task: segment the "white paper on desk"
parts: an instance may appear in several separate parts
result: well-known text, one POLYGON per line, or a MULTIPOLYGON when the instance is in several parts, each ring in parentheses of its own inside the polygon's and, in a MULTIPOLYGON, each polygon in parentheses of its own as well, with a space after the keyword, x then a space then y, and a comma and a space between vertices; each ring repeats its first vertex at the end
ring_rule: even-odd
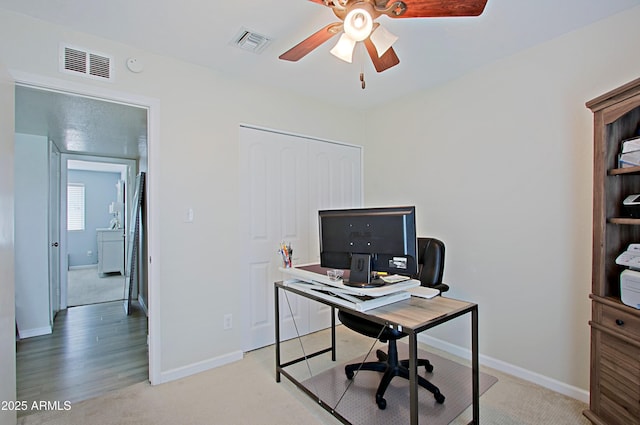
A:
POLYGON ((413 279, 407 280, 393 284, 370 288, 365 288, 353 287, 345 285, 342 280, 336 281, 331 281, 328 276, 312 272, 299 268, 300 266, 285 268, 280 267, 279 270, 285 274, 300 280, 312 283, 316 282, 322 284, 342 289, 347 293, 360 296, 365 296, 378 297, 388 295, 399 292, 405 291, 410 288, 420 286, 420 281, 413 279))
POLYGON ((427 287, 421 286, 411 288, 406 290, 413 296, 430 299, 440 294, 440 292, 438 289, 427 287))
POLYGON ((310 283, 302 281, 287 280, 284 285, 329 301, 333 304, 342 306, 359 311, 366 311, 407 299, 411 296, 407 291, 403 291, 364 300, 357 299, 352 296, 341 292, 337 293, 330 292, 337 289, 335 287, 325 286, 319 283, 310 283))

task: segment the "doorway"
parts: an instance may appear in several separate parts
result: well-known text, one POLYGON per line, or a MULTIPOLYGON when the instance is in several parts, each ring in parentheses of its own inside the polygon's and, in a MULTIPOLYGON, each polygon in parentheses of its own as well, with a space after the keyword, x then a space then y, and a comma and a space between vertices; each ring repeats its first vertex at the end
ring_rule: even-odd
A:
POLYGON ((62 158, 63 173, 60 186, 66 187, 66 219, 67 224, 66 233, 67 240, 66 251, 68 264, 67 277, 66 305, 70 307, 125 300, 126 258, 125 232, 130 203, 128 197, 130 182, 134 182, 135 161, 117 158, 94 158, 83 155, 64 154, 62 158))
MULTIPOLYGON (((106 158, 116 157, 147 168, 149 163, 147 155, 148 130, 147 126, 148 108, 90 97, 18 83, 15 90, 16 98, 16 133, 35 135, 45 138, 58 146, 62 156, 71 155, 94 159, 99 158, 104 162, 106 158), (105 126, 117 119, 121 119, 128 114, 106 112, 125 109, 138 111, 133 120, 138 127, 144 126, 144 132, 122 134, 122 130, 136 127, 132 125, 117 125, 105 130, 105 126), (99 119, 87 115, 88 111, 99 113, 99 119)), ((69 266, 66 212, 66 167, 61 167, 60 189, 60 231, 61 237, 56 247, 59 248, 60 283, 57 296, 55 288, 44 288, 45 296, 59 303, 60 312, 57 316, 68 316, 72 309, 67 306, 68 290, 67 272, 69 266)), ((147 332, 147 316, 143 313, 146 334, 152 339, 151 332, 147 332)), ((21 283, 16 275, 16 293, 21 283)), ((138 167, 132 166, 129 171, 134 175, 138 167)), ((144 355, 148 366, 151 352, 144 355)), ((64 350, 73 350, 74 346, 65 346, 64 350)), ((54 337, 57 330, 54 323, 52 329, 54 337)), ((145 377, 150 378, 152 374, 150 368, 145 377)), ((145 334, 145 353, 147 349, 147 338, 145 334)), ((124 311, 121 301, 118 309, 124 311)), ((87 398, 96 395, 87 393, 87 398)), ((47 336, 32 339, 51 337, 47 336)))

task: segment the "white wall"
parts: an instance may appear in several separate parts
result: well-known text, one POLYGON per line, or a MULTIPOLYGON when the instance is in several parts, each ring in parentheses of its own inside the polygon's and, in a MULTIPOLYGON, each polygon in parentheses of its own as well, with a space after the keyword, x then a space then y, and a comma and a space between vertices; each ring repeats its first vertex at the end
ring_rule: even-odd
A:
MULTIPOLYGON (((16 375, 15 360, 15 348, 14 279, 14 232, 13 228, 14 208, 14 189, 13 185, 14 157, 14 88, 10 76, 0 58, 0 358, 3 365, 0 369, 0 400, 16 400, 16 388, 14 384, 16 375)), ((16 423, 16 411, 0 410, 0 425, 12 425, 16 423)))
POLYGON ((151 214, 158 232, 150 235, 152 246, 160 247, 151 253, 159 271, 150 285, 159 295, 158 305, 149 307, 151 314, 160 311, 160 367, 164 377, 174 377, 187 372, 190 366, 210 362, 241 349, 240 327, 223 332, 223 315, 230 312, 234 315, 234 323, 240 323, 240 287, 235 262, 230 262, 229 253, 241 253, 243 248, 238 245, 238 135, 240 122, 355 144, 361 144, 362 115, 336 105, 320 104, 313 100, 219 76, 210 70, 105 40, 73 32, 16 14, 0 11, 0 58, 11 71, 31 74, 156 99, 160 107, 159 143, 150 143, 149 183, 158 191, 150 194, 158 206, 151 214), (104 83, 58 73, 58 48, 62 42, 114 55, 115 83, 104 83), (134 56, 144 60, 146 70, 139 74, 129 73, 125 67, 126 58, 134 56), (185 223, 184 216, 188 208, 194 209, 194 223, 185 223), (331 125, 317 117, 331 117, 331 125))
MULTIPOLYGON (((452 288, 448 295, 478 302, 480 315, 480 349, 486 360, 500 366, 500 361, 546 378, 546 385, 558 381, 565 391, 584 398, 589 380, 589 336, 591 264, 592 174, 592 116, 584 102, 640 76, 640 55, 636 54, 640 36, 640 7, 505 59, 431 91, 423 92, 370 112, 370 136, 365 143, 365 197, 368 205, 416 203, 419 235, 442 237, 447 247, 445 278, 452 288), (402 166, 389 173, 381 172, 392 151, 402 166), (403 125, 387 126, 389 111, 403 118, 403 125)), ((445 328, 432 331, 431 335, 458 346, 468 347, 467 321, 458 320, 445 328)))
POLYGON ((49 256, 49 228, 48 224, 49 198, 49 174, 48 141, 46 137, 20 134, 16 134, 15 139, 15 299, 16 324, 21 338, 36 336, 51 333, 49 286, 49 271, 47 267, 49 256))

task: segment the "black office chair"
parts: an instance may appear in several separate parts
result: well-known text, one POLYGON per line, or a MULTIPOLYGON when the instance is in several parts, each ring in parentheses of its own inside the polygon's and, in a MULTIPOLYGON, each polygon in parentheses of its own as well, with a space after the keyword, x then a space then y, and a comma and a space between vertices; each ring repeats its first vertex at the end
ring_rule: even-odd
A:
MULTIPOLYGON (((349 328, 361 334, 374 338, 378 338, 382 342, 388 342, 388 353, 378 349, 376 354, 379 361, 352 364, 345 366, 345 372, 348 379, 352 379, 356 370, 365 370, 382 372, 383 376, 376 392, 375 400, 380 409, 386 409, 384 394, 393 377, 400 376, 409 380, 409 360, 398 360, 397 340, 406 336, 407 334, 387 327, 380 333, 380 325, 363 318, 340 310, 338 316, 341 322, 349 328)), ((441 293, 449 289, 448 285, 441 283, 444 269, 445 247, 442 241, 432 238, 418 238, 418 256, 419 274, 413 278, 420 280, 422 285, 439 289, 441 293)), ((440 393, 439 389, 422 376, 418 376, 418 384, 434 394, 434 397, 438 403, 443 403, 445 399, 444 395, 440 393)), ((424 366, 427 372, 433 372, 433 365, 426 359, 417 359, 417 366, 424 366)))

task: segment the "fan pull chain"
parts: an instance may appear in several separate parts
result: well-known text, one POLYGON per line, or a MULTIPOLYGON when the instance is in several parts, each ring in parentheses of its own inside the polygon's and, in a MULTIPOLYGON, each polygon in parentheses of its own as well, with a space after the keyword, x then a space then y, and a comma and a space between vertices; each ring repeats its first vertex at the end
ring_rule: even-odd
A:
POLYGON ((363 61, 361 56, 361 62, 360 60, 361 65, 360 80, 361 84, 361 88, 364 90, 366 87, 366 85, 364 77, 364 59, 363 61))

